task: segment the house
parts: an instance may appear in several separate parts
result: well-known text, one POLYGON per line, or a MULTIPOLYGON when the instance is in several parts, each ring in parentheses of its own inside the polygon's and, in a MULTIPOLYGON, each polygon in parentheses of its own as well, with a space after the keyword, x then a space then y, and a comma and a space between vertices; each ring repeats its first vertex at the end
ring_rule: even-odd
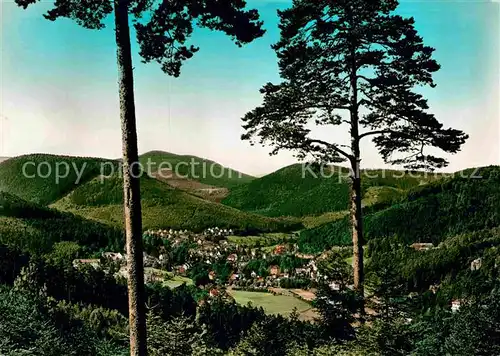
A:
POLYGON ((312 259, 316 256, 308 254, 297 253, 296 256, 297 257, 303 259, 312 259))
POLYGON ((236 262, 238 257, 237 256, 236 254, 230 254, 227 258, 228 261, 232 262, 236 262))
POLYGON ((336 282, 331 282, 329 285, 329 286, 332 290, 336 290, 336 291, 340 290, 340 284, 336 282))
POLYGON ((124 256, 120 253, 108 252, 104 252, 102 255, 104 258, 109 259, 113 261, 117 261, 125 259, 124 258, 124 256))
POLYGON ((453 300, 451 304, 451 309, 454 313, 455 312, 459 310, 461 305, 461 301, 459 300, 453 300))
POLYGON ((254 271, 251 272, 251 277, 253 278, 257 277, 257 273, 254 271))
POLYGON ((239 278, 239 274, 233 274, 230 276, 230 280, 238 280, 239 278))
POLYGON ((209 293, 210 297, 215 297, 219 295, 219 291, 218 290, 214 288, 215 289, 211 289, 209 293))
POLYGON ((186 273, 186 270, 184 266, 178 266, 177 265, 176 270, 179 275, 182 275, 186 273))
POLYGON ((208 275, 210 280, 214 280, 216 276, 216 275, 215 271, 210 271, 208 275))
POLYGON ((295 268, 295 274, 299 275, 307 273, 307 270, 304 268, 295 268))
POLYGON ((437 290, 438 292, 439 286, 440 285, 436 285, 434 284, 430 286, 429 285, 429 290, 434 294, 436 294, 437 290))
POLYGON ((100 265, 100 260, 98 259, 77 259, 73 260, 73 266, 76 268, 80 266, 85 264, 90 265, 95 268, 98 268, 100 265))
POLYGON ((280 273, 280 269, 278 265, 272 265, 270 268, 270 274, 274 276, 278 276, 280 273))
POLYGON ((482 264, 482 260, 481 258, 477 258, 471 262, 470 269, 473 270, 478 270, 480 269, 482 264))
POLYGON ((418 251, 423 251, 428 250, 434 248, 434 245, 431 243, 413 243, 410 247, 418 251))
POLYGON ((145 273, 145 279, 146 283, 149 282, 160 282, 164 280, 164 275, 161 273, 155 272, 145 273))
POLYGON ((273 252, 274 254, 279 255, 283 254, 285 251, 285 246, 281 245, 277 245, 279 246, 276 246, 273 252))
POLYGON ((318 269, 318 268, 315 261, 310 261, 309 263, 309 267, 310 265, 312 269, 315 273, 318 269))

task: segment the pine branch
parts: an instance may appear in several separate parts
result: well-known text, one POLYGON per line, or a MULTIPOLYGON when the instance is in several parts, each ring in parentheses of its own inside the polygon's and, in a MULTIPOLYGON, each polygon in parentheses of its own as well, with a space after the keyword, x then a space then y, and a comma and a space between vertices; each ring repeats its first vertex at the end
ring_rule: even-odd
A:
POLYGON ((341 154, 345 157, 349 159, 353 159, 353 156, 349 154, 343 150, 338 147, 338 145, 332 144, 322 140, 318 139, 307 139, 307 142, 310 143, 315 143, 324 145, 333 150, 341 154))

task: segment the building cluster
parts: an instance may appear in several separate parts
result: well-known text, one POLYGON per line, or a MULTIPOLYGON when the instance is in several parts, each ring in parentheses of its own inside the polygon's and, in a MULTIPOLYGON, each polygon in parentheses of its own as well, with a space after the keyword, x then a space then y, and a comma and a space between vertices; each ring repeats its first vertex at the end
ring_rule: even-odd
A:
MULTIPOLYGON (((196 264, 201 263, 211 266, 222 263, 229 265, 231 271, 228 279, 220 280, 214 270, 207 270, 209 280, 223 288, 262 289, 273 287, 281 287, 280 282, 284 279, 309 281, 313 284, 323 278, 319 273, 316 264, 316 258, 312 255, 302 255, 298 253, 296 244, 290 243, 282 244, 269 248, 254 248, 234 243, 224 238, 216 240, 212 237, 228 237, 234 232, 230 229, 222 229, 216 227, 205 230, 201 233, 195 233, 184 230, 148 230, 144 232, 145 239, 153 237, 153 242, 161 244, 153 255, 143 253, 144 268, 149 271, 160 270, 168 271, 180 276, 190 276, 190 271, 196 264), (180 265, 173 265, 169 263, 170 255, 161 242, 166 239, 170 241, 169 246, 173 248, 180 244, 187 243, 188 248, 186 261, 180 265), (297 268, 283 269, 271 261, 284 254, 292 255, 304 261, 303 265, 297 268), (260 267, 255 270, 249 269, 249 263, 254 260, 267 261, 267 267, 260 267), (154 238, 160 238, 161 241, 155 241, 154 238)), ((75 266, 88 263, 96 267, 101 263, 115 262, 119 269, 118 274, 127 278, 127 258, 126 254, 115 252, 104 252, 101 259, 91 260, 74 260, 75 266)), ((146 281, 161 280, 162 274, 147 276, 146 281)), ((329 281, 332 289, 339 289, 338 283, 329 281)))
POLYGON ((144 235, 148 236, 153 236, 158 237, 164 239, 168 239, 185 238, 193 234, 187 230, 161 229, 155 230, 149 229, 144 232, 144 235))
POLYGON ((217 227, 213 227, 215 228, 210 228, 206 229, 203 233, 204 236, 209 237, 217 237, 224 238, 233 235, 233 233, 234 233, 232 229, 224 229, 217 227))

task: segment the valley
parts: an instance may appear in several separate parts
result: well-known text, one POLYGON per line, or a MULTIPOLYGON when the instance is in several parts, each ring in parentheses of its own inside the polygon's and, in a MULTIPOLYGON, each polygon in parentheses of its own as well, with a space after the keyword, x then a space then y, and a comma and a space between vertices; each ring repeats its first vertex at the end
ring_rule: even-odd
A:
MULTIPOLYGON (((265 300, 274 301, 272 291, 291 283, 299 284, 304 292, 310 289, 314 293, 319 276, 303 266, 312 263, 327 250, 340 251, 347 266, 352 264, 350 235, 347 219, 347 196, 348 182, 341 167, 332 166, 332 177, 301 179, 300 165, 294 165, 260 178, 242 175, 242 182, 225 176, 219 181, 198 178, 193 170, 174 177, 171 170, 161 172, 155 171, 141 179, 145 247, 156 265, 146 265, 157 268, 162 257, 170 256, 169 264, 162 269, 171 275, 164 282, 171 287, 177 287, 186 282, 200 285, 198 279, 208 282, 214 266, 221 262, 224 273, 214 284, 230 288, 230 294, 239 302, 251 301, 249 296, 255 296, 255 303, 267 311, 282 310, 269 306, 265 300), (215 190, 225 197, 220 199, 198 193, 204 190, 215 190), (221 235, 212 242, 207 238, 215 228, 221 235), (173 258, 170 254, 182 247, 186 255, 173 258), (180 240, 169 232, 186 231, 180 240), (239 262, 229 260, 232 255, 239 256, 239 262), (196 266, 197 274, 187 270, 196 266), (262 300, 259 291, 265 293, 262 300), (247 263, 255 267, 246 268, 247 263)), ((50 253, 53 246, 70 240, 81 247, 89 257, 101 251, 123 252, 124 241, 121 229, 123 222, 122 193, 119 172, 103 172, 102 165, 114 170, 118 168, 117 162, 102 159, 44 155, 14 157, 0 164, 2 183, 0 214, 2 243, 30 253, 50 253), (56 185, 56 175, 34 179, 24 177, 17 171, 28 159, 36 165, 48 161, 54 168, 62 162, 85 165, 87 169, 79 178, 76 174, 61 178, 56 185)), ((405 247, 417 242, 428 242, 441 246, 463 234, 477 233, 500 226, 500 210, 496 200, 486 196, 500 196, 499 167, 479 168, 480 179, 469 179, 466 175, 444 176, 420 172, 378 171, 365 171, 370 178, 364 180, 364 206, 366 217, 366 236, 370 251, 388 236, 396 236, 405 247)), ((140 159, 173 166, 183 161, 181 156, 155 151, 144 155, 140 159)), ((301 305, 300 295, 285 291, 284 300, 291 298, 301 305)), ((305 308, 309 299, 299 310, 308 312, 312 307, 305 308)), ((201 165, 210 161, 197 158, 201 165)), ((479 250, 471 254, 470 258, 477 256, 479 250)), ((221 173, 226 169, 216 164, 221 173)))
MULTIPOLYGON (((221 181, 201 177, 202 170, 174 174, 174 169, 147 172, 140 178, 143 213, 144 280, 151 301, 178 296, 186 303, 193 297, 199 307, 222 300, 225 305, 235 305, 234 316, 259 310, 267 318, 295 318, 306 325, 322 325, 330 298, 345 298, 355 291, 352 279, 352 245, 350 235, 348 201, 349 182, 342 167, 328 166, 335 174, 328 177, 302 178, 300 165, 292 165, 260 178, 241 175, 241 181, 222 175, 221 181)), ((497 271, 500 242, 500 166, 490 166, 446 175, 421 172, 372 170, 364 172, 363 201, 366 240, 364 262, 367 279, 365 302, 369 320, 386 315, 385 286, 398 285, 398 298, 416 295, 427 298, 423 305, 458 311, 464 296, 471 292, 470 278, 475 278, 474 284, 483 283, 497 271), (481 178, 470 178, 471 171, 481 178)), ((19 273, 26 255, 41 256, 46 262, 39 268, 66 280, 65 272, 54 272, 70 263, 77 274, 100 273, 110 288, 123 288, 128 277, 123 225, 122 191, 119 162, 96 158, 43 155, 27 155, 0 162, 0 252, 5 249, 6 259, 16 258, 19 262, 4 266, 3 276, 19 273), (21 173, 27 161, 37 168, 43 162, 54 169, 50 176, 31 178, 21 173), (75 167, 74 173, 62 174, 55 167, 75 167)), ((156 151, 141 156, 167 166, 182 163, 181 156, 156 151)), ((103 297, 98 303, 124 309, 103 297)), ((74 303, 84 297, 73 293, 69 300, 74 303)), ((348 323, 356 328, 361 324, 355 317, 348 323)), ((70 292, 53 290, 52 296, 70 292)), ((196 158, 200 165, 211 161, 196 158)), ((229 169, 214 163, 222 172, 229 169)), ((117 292, 107 291, 110 298, 117 292)))

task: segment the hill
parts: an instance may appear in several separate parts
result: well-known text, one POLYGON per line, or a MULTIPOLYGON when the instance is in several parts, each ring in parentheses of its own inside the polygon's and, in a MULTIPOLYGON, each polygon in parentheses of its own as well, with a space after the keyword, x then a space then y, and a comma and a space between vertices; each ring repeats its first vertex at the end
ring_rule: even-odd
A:
MULTIPOLYGON (((348 210, 349 200, 349 172, 347 168, 331 166, 324 170, 325 174, 307 170, 306 165, 294 164, 238 187, 232 189, 228 197, 224 199, 222 203, 235 208, 268 216, 288 216, 301 217, 348 210)), ((389 202, 399 197, 408 189, 435 180, 437 176, 414 172, 411 175, 401 171, 391 170, 362 170, 364 205, 370 205, 382 202, 389 202)))
MULTIPOLYGON (((500 226, 500 170, 499 166, 488 166, 477 170, 472 169, 456 173, 451 177, 436 181, 427 185, 411 189, 397 203, 383 209, 367 208, 364 223, 366 240, 396 235, 407 244, 415 242, 430 242, 437 244, 454 235, 500 226), (482 178, 471 178, 472 173, 482 178)), ((345 217, 338 221, 302 231, 299 240, 299 245, 303 251, 321 251, 335 245, 351 245, 351 239, 348 218, 345 217)))
MULTIPOLYGON (((236 209, 202 199, 170 186, 158 180, 144 176, 141 180, 141 191, 143 214, 143 229, 164 228, 187 229, 196 231, 215 226, 226 228, 260 231, 274 231, 295 229, 301 226, 295 221, 270 218, 240 211, 236 209)), ((122 203, 123 195, 121 178, 116 175, 109 178, 103 178, 99 177, 79 186, 62 199, 51 205, 56 209, 66 211, 115 226, 123 226, 123 214, 122 203)))
POLYGON ((107 160, 100 158, 91 158, 64 156, 45 154, 32 154, 12 158, 0 163, 0 191, 11 193, 25 200, 43 205, 47 205, 58 200, 79 185, 95 177, 101 173, 101 168, 103 168, 103 173, 107 174, 112 169, 117 169, 119 162, 112 160, 107 160))
POLYGON ((89 221, 69 213, 61 212, 29 202, 9 193, 0 192, 0 243, 15 247, 27 252, 39 254, 50 251, 54 243, 62 241, 74 241, 92 251, 102 248, 119 249, 123 248, 123 234, 121 230, 110 227, 94 221, 89 221))
POLYGON ((140 156, 140 162, 147 172, 180 189, 191 191, 196 190, 206 190, 216 188, 232 188, 252 181, 254 177, 223 166, 216 162, 198 157, 187 155, 178 155, 171 153, 160 151, 151 151, 140 156))
MULTIPOLYGON (((102 174, 108 175, 119 170, 119 160, 109 160, 101 158, 64 156, 47 154, 29 154, 0 161, 0 191, 9 192, 29 201, 44 205, 50 204, 62 198, 80 184, 84 183, 102 174)), ((223 166, 215 162, 194 156, 180 155, 158 151, 151 151, 140 156, 140 162, 146 171, 153 177, 163 181, 174 187, 206 199, 218 202, 228 195, 229 188, 250 182, 253 177, 223 166)))
MULTIPOLYGON (((425 292, 432 285, 458 285, 465 279, 469 278, 475 273, 471 271, 471 262, 478 258, 482 259, 482 273, 495 270, 493 266, 498 259, 500 243, 500 227, 492 228, 463 233, 448 237, 435 248, 424 251, 418 251, 401 242, 401 239, 388 238, 374 239, 370 240, 367 251, 370 258, 367 272, 381 270, 385 268, 392 267, 399 284, 414 291, 425 292)), ((455 288, 440 288, 440 293, 456 293, 455 288)), ((449 295, 445 300, 450 299, 456 295, 449 295)), ((477 273, 473 278, 478 278, 477 273)))

